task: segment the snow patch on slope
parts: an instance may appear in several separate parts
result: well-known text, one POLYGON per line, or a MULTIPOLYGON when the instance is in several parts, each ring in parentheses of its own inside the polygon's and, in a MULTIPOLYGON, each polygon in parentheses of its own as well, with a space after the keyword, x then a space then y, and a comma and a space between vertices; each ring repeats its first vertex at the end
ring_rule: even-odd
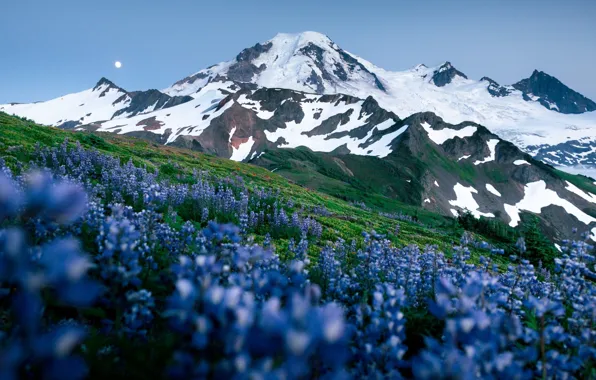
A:
POLYGON ((567 184, 566 189, 571 192, 579 196, 585 200, 589 202, 594 203, 596 204, 596 195, 591 193, 587 193, 577 187, 568 181, 566 181, 567 184))
POLYGON ((478 165, 484 163, 491 162, 489 161, 494 161, 496 156, 496 147, 500 140, 496 139, 490 139, 487 143, 490 152, 489 156, 482 160, 478 160, 474 162, 474 165, 478 165))
POLYGON ((501 193, 491 184, 486 183, 486 189, 491 193, 499 197, 501 197, 501 193))
POLYGON ((478 127, 472 126, 467 126, 459 130, 452 129, 448 128, 444 128, 440 130, 436 130, 431 128, 430 124, 424 122, 420 124, 426 131, 430 139, 434 142, 439 145, 443 144, 447 140, 457 137, 461 138, 468 137, 472 136, 476 131, 478 127))
MULTIPOLYGON (((491 213, 484 213, 479 211, 479 206, 473 196, 473 193, 479 193, 476 189, 471 186, 470 187, 466 187, 458 183, 454 187, 454 191, 456 195, 456 200, 450 200, 449 203, 453 206, 459 207, 461 209, 470 211, 474 217, 479 218, 480 216, 491 217, 495 217, 495 215, 491 213)), ((456 210, 452 209, 451 210, 452 213, 457 216, 458 214, 456 210)))
POLYGON ((530 165, 530 163, 525 160, 516 160, 512 163, 517 166, 524 165, 530 165))
POLYGON ((511 219, 509 225, 513 227, 517 226, 520 220, 519 211, 523 210, 539 214, 541 213, 542 208, 554 205, 564 208, 567 213, 576 217, 581 222, 587 225, 593 222, 596 222, 596 218, 585 213, 570 202, 564 199, 560 198, 558 194, 554 191, 546 188, 546 182, 542 180, 529 183, 525 186, 524 198, 514 205, 504 204, 505 210, 511 219))
POLYGON ((252 136, 251 135, 248 141, 241 144, 240 144, 238 148, 236 148, 232 146, 233 151, 232 155, 229 159, 236 161, 242 161, 248 157, 253 146, 255 142, 252 136))

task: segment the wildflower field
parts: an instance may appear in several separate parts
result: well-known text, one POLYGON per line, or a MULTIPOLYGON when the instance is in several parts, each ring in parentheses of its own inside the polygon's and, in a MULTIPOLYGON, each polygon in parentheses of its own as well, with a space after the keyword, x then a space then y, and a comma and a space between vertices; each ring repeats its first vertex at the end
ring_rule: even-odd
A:
POLYGON ((531 258, 522 233, 513 246, 460 228, 457 221, 421 211, 387 200, 387 208, 379 211, 362 204, 352 204, 297 186, 267 170, 193 152, 154 146, 144 141, 61 131, 0 114, 0 379, 81 379, 85 378, 256 379, 471 379, 596 378, 596 282, 594 248, 580 230, 552 260, 531 258))

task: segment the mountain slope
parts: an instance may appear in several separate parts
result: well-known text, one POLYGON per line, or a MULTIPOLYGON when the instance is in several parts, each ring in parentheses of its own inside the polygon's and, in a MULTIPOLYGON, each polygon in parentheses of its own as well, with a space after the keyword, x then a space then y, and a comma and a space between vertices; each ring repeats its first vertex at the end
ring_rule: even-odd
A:
POLYGON ((282 174, 297 182, 348 200, 359 200, 357 192, 377 194, 372 200, 377 204, 385 197, 448 216, 458 216, 466 209, 476 216, 501 220, 513 227, 519 225, 523 213, 530 212, 542 217, 544 227, 554 236, 569 237, 573 228, 596 230, 596 209, 592 198, 596 191, 592 185, 567 183, 556 171, 525 154, 512 144, 503 140, 479 124, 468 122, 452 125, 431 112, 415 114, 403 120, 393 113, 381 108, 374 98, 361 99, 346 95, 317 95, 285 89, 274 89, 224 80, 209 82, 190 100, 180 105, 144 114, 77 126, 76 129, 124 134, 205 152, 239 161, 249 161, 272 170, 284 169, 282 174), (311 152, 304 151, 293 149, 306 146, 311 152))
MULTIPOLYGON (((208 127, 210 121, 204 118, 206 91, 223 83, 230 83, 218 97, 251 85, 269 88, 282 88, 317 94, 344 94, 363 99, 373 96, 381 108, 402 118, 421 112, 433 112, 448 122, 456 124, 466 121, 479 123, 528 152, 533 154, 548 153, 554 145, 558 149, 548 155, 553 165, 583 165, 590 168, 596 160, 596 153, 589 148, 596 133, 596 114, 593 102, 572 90, 556 79, 536 70, 530 78, 521 81, 512 86, 504 86, 485 76, 479 81, 471 79, 448 62, 435 67, 419 65, 409 70, 398 72, 386 71, 361 58, 342 49, 326 36, 315 32, 306 32, 298 34, 279 34, 272 39, 243 50, 233 60, 217 64, 180 80, 160 93, 153 89, 153 94, 126 92, 105 79, 108 98, 98 98, 106 89, 99 92, 91 90, 46 102, 24 105, 0 105, 0 110, 31 118, 42 123, 69 127, 134 116, 143 113, 151 115, 136 122, 149 129, 162 131, 162 137, 148 135, 143 128, 113 128, 114 132, 134 129, 134 134, 150 137, 157 141, 173 143, 172 139, 163 135, 168 130, 173 134, 186 127, 180 134, 194 136, 208 127), (193 103, 201 112, 194 111, 187 105, 191 98, 203 97, 203 103, 193 103), (160 112, 163 107, 170 107, 172 112, 160 112), (587 153, 579 156, 577 149, 587 153)), ((125 122, 117 125, 128 126, 131 122, 125 122)))
POLYGON ((557 110, 559 112, 569 114, 574 114, 586 112, 590 112, 596 110, 596 103, 582 95, 572 90, 566 86, 557 79, 541 71, 535 70, 530 77, 519 82, 513 85, 513 87, 523 92, 531 100, 537 100, 546 108, 557 110))
POLYGON ((446 215, 459 216, 466 210, 475 216, 501 220, 513 227, 518 226, 526 213, 531 213, 539 217, 544 227, 553 236, 570 236, 574 227, 580 230, 592 229, 593 238, 596 238, 596 186, 586 178, 567 175, 531 158, 512 144, 501 139, 480 125, 469 123, 449 125, 432 113, 420 113, 397 122, 390 130, 404 130, 390 144, 391 153, 382 159, 373 157, 358 156, 339 151, 328 153, 313 152, 307 149, 270 149, 250 162, 281 174, 305 186, 324 191, 345 199, 377 204, 376 198, 370 194, 379 194, 446 215))
POLYGON ((596 114, 586 112, 594 110, 594 102, 573 91, 556 79, 536 70, 529 79, 523 80, 512 86, 501 86, 486 76, 479 81, 470 79, 448 62, 432 68, 421 65, 402 72, 392 72, 384 70, 340 48, 326 36, 311 31, 296 35, 279 34, 269 41, 244 50, 232 61, 220 63, 181 80, 163 92, 170 94, 191 95, 210 81, 223 77, 242 82, 248 82, 267 87, 281 87, 301 91, 330 94, 339 92, 362 98, 373 96, 381 106, 403 118, 415 113, 431 111, 451 123, 473 121, 486 126, 503 137, 513 141, 521 147, 559 144, 571 139, 575 140, 594 135, 596 130, 596 114))
POLYGON ((591 145, 594 134, 590 122, 596 113, 565 114, 556 110, 568 107, 567 98, 588 104, 553 78, 539 73, 515 86, 503 86, 488 77, 475 82, 448 62, 432 68, 421 65, 404 72, 387 72, 341 49, 326 36, 310 32, 297 35, 280 34, 271 40, 244 50, 232 61, 218 64, 182 80, 164 91, 127 92, 103 77, 93 89, 46 102, 27 105, 7 105, 0 108, 64 128, 123 134, 208 153, 238 161, 250 161, 276 171, 283 162, 286 176, 302 183, 354 201, 355 190, 368 192, 453 217, 467 209, 475 216, 499 219, 513 226, 518 225, 524 211, 540 215, 547 227, 560 236, 569 236, 572 228, 594 228, 593 183, 563 175, 526 155, 506 139, 552 164, 586 164, 594 162, 596 151, 591 145), (583 128, 569 123, 574 120, 586 122, 583 128), (546 108, 543 103, 547 101, 558 106, 546 108), (431 111, 407 114, 418 109, 431 111), (551 83, 544 86, 535 81, 551 83), (488 123, 476 123, 477 118, 488 123))
POLYGON ((105 78, 101 78, 93 88, 77 93, 66 95, 49 101, 26 104, 14 103, 0 106, 0 110, 32 119, 40 123, 66 128, 73 128, 78 125, 116 118, 124 118, 175 106, 190 101, 193 97, 183 96, 170 96, 155 90, 129 92, 119 87, 112 82, 105 78))

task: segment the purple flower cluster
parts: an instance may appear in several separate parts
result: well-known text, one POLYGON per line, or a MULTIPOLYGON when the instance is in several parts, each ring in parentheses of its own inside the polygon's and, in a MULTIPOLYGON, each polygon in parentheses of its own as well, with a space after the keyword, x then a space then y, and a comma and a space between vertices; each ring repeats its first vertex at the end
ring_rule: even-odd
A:
POLYGON ((39 234, 31 233, 30 228, 62 225, 74 222, 84 210, 86 195, 78 186, 65 182, 53 182, 47 173, 33 172, 16 180, 6 175, 11 173, 4 167, 0 177, 0 222, 6 227, 0 230, 0 301, 11 309, 6 322, 9 328, 0 332, 0 378, 15 379, 38 373, 49 379, 80 379, 87 373, 85 362, 74 352, 86 336, 86 328, 70 323, 49 324, 46 315, 53 305, 44 305, 44 300, 49 294, 62 305, 75 308, 89 306, 100 293, 100 285, 86 276, 92 265, 90 258, 82 252, 79 242, 72 237, 64 236, 35 245, 39 234))
POLYGON ((73 148, 69 148, 66 140, 60 147, 52 148, 37 146, 34 165, 51 170, 58 178, 68 178, 82 184, 89 194, 91 199, 99 204, 125 204, 136 210, 148 210, 167 214, 169 209, 177 209, 177 217, 206 225, 211 219, 223 223, 231 222, 240 226, 244 233, 271 231, 273 237, 300 237, 304 232, 313 237, 320 237, 321 227, 316 220, 303 215, 297 211, 290 213, 294 206, 293 200, 282 200, 278 190, 247 187, 242 178, 218 178, 206 172, 194 172, 181 183, 174 183, 161 179, 158 171, 152 172, 145 168, 135 166, 131 159, 123 165, 119 159, 94 151, 88 151, 78 145, 73 148))
MULTIPOLYGON (((222 179, 203 172, 165 176, 177 167, 154 171, 66 143, 56 148, 37 148, 36 159, 29 164, 36 172, 12 171, 0 160, 0 301, 10 312, 0 314, 0 378, 82 378, 87 372, 83 356, 90 362, 106 357, 119 359, 98 364, 103 367, 118 362, 118 370, 126 374, 127 357, 148 346, 165 356, 163 370, 169 378, 262 378, 266 379, 347 378, 396 379, 412 376, 423 379, 462 378, 591 378, 596 367, 596 260, 593 247, 584 241, 567 242, 552 271, 531 264, 521 256, 501 271, 487 256, 473 261, 468 247, 494 252, 496 248, 465 233, 459 246, 444 254, 436 246, 396 248, 387 237, 372 231, 353 241, 320 242, 324 227, 316 220, 332 215, 324 208, 298 209, 292 200, 284 200, 276 190, 249 187, 240 178, 222 179), (409 343, 417 338, 408 323, 439 325, 440 333, 425 335, 419 347, 409 343), (103 343, 80 346, 87 334, 103 343), (118 345, 124 340, 133 348, 130 354, 118 345), (255 235, 266 238, 261 246, 253 244, 255 235)), ((390 217, 404 223, 412 222, 406 215, 396 214, 390 217)), ((517 243, 518 252, 525 252, 523 239, 517 243)))

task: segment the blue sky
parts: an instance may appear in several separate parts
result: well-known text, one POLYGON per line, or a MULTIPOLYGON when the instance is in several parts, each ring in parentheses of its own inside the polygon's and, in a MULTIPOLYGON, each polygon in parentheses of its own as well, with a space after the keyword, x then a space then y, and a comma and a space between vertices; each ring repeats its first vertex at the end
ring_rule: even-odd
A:
POLYGON ((276 33, 312 30, 326 34, 343 48, 389 70, 404 70, 418 63, 433 65, 448 61, 472 78, 478 79, 486 75, 503 84, 509 84, 529 76, 535 67, 555 76, 572 88, 596 101, 596 0, 524 0, 376 1, 314 1, 226 0, 222 1, 176 0, 102 0, 98 1, 66 0, 4 0, 0 25, 0 103, 44 100, 92 87, 103 75, 129 91, 166 87, 185 76, 215 63, 231 59, 244 48, 273 37, 276 33), (112 64, 116 60, 123 61, 123 68, 117 71, 112 64))

